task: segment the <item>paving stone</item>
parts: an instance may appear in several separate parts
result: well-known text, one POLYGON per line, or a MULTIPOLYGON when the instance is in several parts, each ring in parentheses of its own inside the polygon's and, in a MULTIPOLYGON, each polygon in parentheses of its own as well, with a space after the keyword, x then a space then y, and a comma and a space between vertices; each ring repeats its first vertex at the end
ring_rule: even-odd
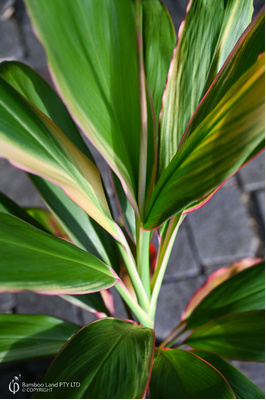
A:
POLYGON ((38 380, 36 380, 35 381, 37 373, 39 376, 39 374, 43 375, 49 367, 53 359, 53 357, 47 357, 49 358, 42 359, 32 360, 25 363, 24 368, 24 369, 28 376, 29 375, 34 375, 35 377, 34 381, 38 382, 38 380))
MULTIPOLYGON (((113 297, 114 305, 115 313, 114 311, 114 316, 117 318, 124 318, 128 319, 128 315, 127 314, 122 300, 119 294, 116 290, 115 288, 110 288, 109 290, 113 297)), ((89 323, 97 319, 98 319, 95 315, 85 310, 82 310, 82 317, 83 323, 84 325, 89 323)))
POLYGON ((22 0, 18 0, 16 12, 16 16, 20 24, 24 44, 26 48, 26 52, 23 61, 24 62, 29 65, 34 69, 42 69, 47 66, 46 55, 43 47, 40 42, 37 38, 33 31, 31 23, 26 11, 22 0))
POLYGON ((261 8, 265 5, 265 1, 263 0, 254 0, 254 8, 253 17, 258 13, 261 8))
POLYGON ((24 292, 16 294, 17 306, 15 311, 19 314, 45 314, 60 318, 77 324, 82 326, 83 322, 81 316, 80 309, 72 304, 64 300, 57 296, 49 295, 41 295, 31 292, 24 292))
POLYGON ((9 197, 23 207, 29 207, 27 206, 46 208, 45 204, 25 173, 21 170, 14 167, 5 159, 0 159, 0 191, 7 195, 9 197))
POLYGON ((236 367, 244 374, 250 379, 263 391, 265 391, 265 363, 253 362, 232 361, 232 364, 236 367))
POLYGON ((0 5, 0 20, 3 21, 4 21, 10 18, 13 14, 15 10, 14 4, 15 6, 15 0, 1 0, 0 5))
POLYGON ((237 175, 244 190, 250 192, 252 191, 264 189, 265 185, 265 151, 261 153, 242 168, 239 171, 237 175))
POLYGON ((0 313, 11 313, 16 304, 16 300, 14 294, 10 293, 0 293, 0 313))
POLYGON ((179 27, 185 16, 187 4, 188 4, 188 0, 179 1, 173 0, 163 0, 163 2, 166 6, 170 14, 174 24, 176 32, 178 32, 179 27))
POLYGON ((258 219, 259 225, 260 223, 262 228, 264 231, 265 223, 265 191, 263 190, 254 192, 252 197, 254 201, 254 207, 256 216, 258 219))
POLYGON ((175 241, 169 261, 164 279, 164 282, 170 282, 175 279, 181 279, 187 277, 193 277, 199 275, 201 271, 201 267, 195 259, 193 255, 192 249, 189 241, 188 234, 186 227, 186 221, 184 221, 180 228, 175 241))
POLYGON ((82 325, 85 325, 90 323, 97 319, 98 319, 94 314, 83 309, 81 309, 81 315, 82 321, 82 325))
POLYGON ((202 265, 208 265, 221 264, 228 265, 242 258, 254 256, 258 247, 259 241, 255 236, 251 226, 247 210, 241 201, 241 192, 235 187, 226 186, 221 188, 206 205, 192 213, 187 217, 192 231, 200 258, 202 265))
POLYGON ((157 304, 157 309, 155 321, 155 330, 157 338, 163 339, 178 325, 181 314, 190 299, 199 287, 203 284, 205 280, 203 276, 192 278, 177 282, 163 284, 160 292, 157 304))
POLYGON ((16 22, 13 18, 4 21, 0 21, 0 35, 1 39, 0 44, 0 62, 7 60, 21 60, 24 55, 23 47, 20 39, 18 27, 16 22))
POLYGON ((121 297, 117 291, 113 286, 111 289, 110 287, 110 292, 113 296, 114 306, 114 316, 117 318, 121 318, 128 319, 128 316, 122 299, 121 298, 121 297))

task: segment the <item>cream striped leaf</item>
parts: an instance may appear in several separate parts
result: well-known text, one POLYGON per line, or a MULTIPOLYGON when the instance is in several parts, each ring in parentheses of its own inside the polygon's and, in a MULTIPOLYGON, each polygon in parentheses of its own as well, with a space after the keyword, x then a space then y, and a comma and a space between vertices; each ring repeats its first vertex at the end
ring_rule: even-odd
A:
MULTIPOLYGON (((26 5, 37 32, 47 52, 48 60, 54 80, 70 112, 84 132, 107 161, 121 181, 126 194, 138 214, 138 187, 139 171, 140 160, 141 118, 140 91, 137 34, 135 21, 131 1, 127 0, 56 0, 43 0, 33 1, 25 0, 26 5)), ((147 171, 153 170, 153 165, 147 165, 147 171)), ((153 177, 147 176, 146 181, 150 182, 153 177)), ((154 153, 150 158, 148 153, 147 158, 154 160, 154 153)), ((152 152, 152 147, 148 147, 152 152)))
POLYGON ((62 187, 66 194, 113 236, 117 238, 119 234, 119 230, 112 218, 108 207, 103 189, 99 172, 95 165, 72 143, 53 122, 27 101, 5 81, 0 77, 0 156, 7 158, 13 164, 18 167, 42 177, 62 187))
POLYGON ((149 229, 159 226, 171 216, 187 208, 197 200, 205 197, 237 170, 264 139, 264 82, 265 64, 264 57, 260 57, 256 63, 236 82, 208 116, 201 123, 184 143, 156 185, 150 204, 144 228, 149 229))
POLYGON ((168 76, 166 88, 163 97, 163 105, 160 120, 159 145, 159 177, 176 154, 181 139, 187 125, 208 86, 206 86, 208 78, 216 74, 237 40, 251 20, 253 0, 230 0, 224 3, 224 0, 212 0, 211 2, 203 0, 190 0, 185 19, 181 25, 168 76))

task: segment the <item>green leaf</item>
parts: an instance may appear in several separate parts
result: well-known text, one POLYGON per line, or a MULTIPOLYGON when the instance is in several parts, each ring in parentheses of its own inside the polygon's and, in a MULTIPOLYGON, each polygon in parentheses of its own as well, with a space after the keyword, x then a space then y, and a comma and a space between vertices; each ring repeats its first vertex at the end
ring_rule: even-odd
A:
POLYGON ((265 319, 264 310, 253 310, 255 311, 250 311, 226 315, 215 319, 195 329, 189 337, 185 341, 186 344, 198 350, 203 350, 215 353, 225 358, 247 361, 264 361, 265 347, 264 349, 265 335, 265 319))
POLYGON ((143 37, 144 59, 145 71, 149 88, 152 96, 156 121, 156 125, 158 125, 159 114, 162 104, 162 98, 168 72, 172 55, 176 41, 176 35, 172 20, 164 4, 158 0, 142 0, 143 18, 143 37))
POLYGON ((119 230, 111 216, 104 193, 98 169, 62 132, 57 126, 9 85, 4 79, 0 77, 0 112, 1 116, 0 123, 0 155, 6 158, 18 167, 43 177, 62 187, 66 194, 111 234, 117 238, 119 234, 119 230))
POLYGON ((154 345, 154 331, 131 322, 111 318, 96 321, 84 327, 71 339, 56 357, 44 378, 46 382, 72 381, 80 382, 80 387, 54 388, 52 393, 36 393, 34 398, 105 398, 109 399, 114 398, 143 398, 148 382, 153 357, 154 345))
POLYGON ((0 253, 1 257, 0 280, 0 291, 11 291, 32 290, 39 293, 50 294, 80 294, 98 291, 112 286, 116 283, 118 278, 114 271, 109 268, 98 259, 66 241, 45 233, 14 217, 8 214, 0 213, 0 242, 1 248, 0 253))
MULTIPOLYGON (((70 240, 67 234, 52 213, 47 210, 42 209, 38 208, 26 208, 26 212, 43 226, 44 226, 47 231, 55 236, 70 240)), ((11 213, 14 215, 16 214, 11 213)))
POLYGON ((47 229, 42 225, 32 216, 22 208, 19 206, 12 200, 2 193, 0 191, 0 212, 1 212, 13 215, 30 224, 34 226, 39 229, 43 230, 47 233, 47 229))
MULTIPOLYGON (((113 310, 111 309, 112 307, 107 308, 107 307, 103 301, 103 299, 101 295, 102 291, 100 292, 87 294, 77 295, 61 295, 60 297, 74 305, 82 308, 89 312, 93 313, 100 318, 111 315, 113 310)), ((110 293, 109 296, 113 296, 110 293)), ((113 306, 113 303, 110 305, 113 306)))
MULTIPOLYGON (((230 88, 256 61, 259 55, 265 51, 265 12, 264 7, 259 14, 254 19, 240 39, 237 43, 234 49, 226 61, 222 69, 208 90, 208 92, 202 101, 199 105, 190 121, 182 138, 182 143, 189 136, 212 110, 216 107, 218 103, 230 88)), ((190 205, 186 212, 190 212, 199 208, 209 200, 221 186, 220 184, 212 193, 190 205)), ((265 148, 264 137, 257 147, 249 154, 240 167, 244 165, 265 148)))
MULTIPOLYGON (((259 55, 265 51, 265 9, 263 8, 248 27, 239 40, 217 76, 210 87, 206 95, 195 112, 187 127, 182 142, 190 135, 204 119, 217 105, 232 86, 258 59, 259 55)), ((257 151, 253 156, 254 156, 259 152, 257 151)))
POLYGON ((141 118, 138 57, 137 38, 135 22, 130 0, 101 0, 97 1, 77 0, 59 0, 48 4, 46 0, 41 0, 37 2, 26 1, 27 8, 39 37, 46 50, 52 74, 58 88, 68 108, 75 119, 84 132, 103 156, 120 179, 127 195, 135 210, 138 210, 137 204, 141 126, 141 118))
POLYGON ((188 318, 186 329, 192 329, 214 318, 227 314, 245 311, 250 311, 254 309, 263 309, 265 306, 265 263, 263 262, 253 266, 252 266, 238 273, 229 279, 228 279, 213 289, 196 307, 188 318))
POLYGON ((154 190, 149 207, 144 228, 149 229, 159 226, 171 216, 183 210, 208 195, 237 170, 264 139, 264 73, 265 69, 264 58, 260 57, 254 65, 236 82, 212 111, 193 132, 183 144, 159 180, 154 190))
POLYGON ((67 196, 65 194, 62 189, 52 183, 45 180, 37 176, 31 175, 30 178, 33 183, 38 190, 49 207, 67 233, 71 240, 80 247, 101 260, 111 267, 117 272, 119 272, 120 258, 116 242, 111 235, 107 232, 91 218, 76 204, 67 196))
MULTIPOLYGON (((49 211, 40 209, 27 209, 27 212, 7 197, 0 192, 0 211, 11 214, 36 227, 36 228, 44 230, 45 232, 49 232, 55 235, 63 238, 67 238, 66 234, 53 216, 49 211)), ((75 295, 71 296, 71 295, 60 296, 67 300, 76 305, 96 314, 99 312, 109 316, 110 312, 106 307, 104 303, 100 293, 92 293, 91 294, 75 295)))
POLYGON ((122 218, 123 222, 124 225, 128 233, 134 242, 136 242, 136 222, 135 213, 133 208, 127 198, 123 189, 120 181, 117 177, 113 172, 111 172, 111 176, 115 195, 119 209, 120 213, 120 217, 122 218))
MULTIPOLYGON (((71 239, 80 247, 99 258, 106 263, 116 269, 119 264, 119 256, 117 247, 111 236, 101 227, 96 223, 79 207, 69 199, 62 189, 52 183, 34 175, 28 174, 30 179, 37 189, 46 203, 68 234, 71 239)), ((81 137, 66 108, 61 100, 53 89, 36 73, 30 67, 18 62, 3 62, 0 66, 0 76, 5 80, 43 113, 48 116, 83 153, 93 162, 93 159, 90 152, 81 137)))
POLYGON ((205 360, 209 363, 221 373, 229 383, 235 394, 237 399, 264 399, 265 396, 262 390, 258 388, 255 384, 230 363, 218 356, 214 354, 206 352, 200 351, 193 351, 193 353, 205 360))
POLYGON ((48 83, 31 68, 23 63, 15 61, 5 61, 0 64, 0 76, 24 97, 28 100, 44 114, 50 118, 75 145, 81 151, 92 161, 94 161, 90 152, 83 140, 68 111, 66 107, 55 91, 50 87, 48 83))
MULTIPOLYGON (((231 0, 227 2, 225 7, 224 18, 219 37, 218 43, 209 74, 207 83, 205 89, 207 90, 214 79, 216 75, 223 66, 227 58, 236 44, 239 38, 250 23, 252 19, 252 15, 254 10, 254 4, 253 0, 249 0, 244 2, 240 0, 231 0)), ((262 41, 256 46, 259 46, 264 42, 262 41)), ((249 58, 253 58, 251 54, 249 54, 249 58)), ((249 59, 248 64, 253 62, 249 59)), ((254 48, 252 52, 254 56, 254 48)), ((247 67, 245 65, 245 70, 247 67)))
POLYGON ((262 260, 258 258, 246 258, 239 261, 235 262, 228 267, 224 267, 220 268, 210 275, 206 281, 195 293, 191 298, 181 316, 182 321, 189 318, 189 317, 194 310, 202 301, 208 295, 218 286, 231 277, 247 268, 260 262, 262 260))
MULTIPOLYGON (((49 232, 55 235, 63 238, 67 238, 66 234, 53 216, 49 211, 40 209, 27 209, 27 212, 7 197, 0 192, 0 211, 11 214, 36 227, 36 228, 44 230, 45 232, 49 232)), ((76 305, 96 314, 96 316, 99 312, 109 316, 110 310, 106 308, 100 293, 91 293, 87 294, 73 296, 69 295, 61 296, 66 300, 76 305)), ((118 261, 117 266, 121 265, 118 261)), ((80 208, 76 206, 76 207, 83 212, 80 208)))
POLYGON ((0 314, 0 363, 15 362, 43 357, 47 357, 54 356, 61 348, 65 343, 79 328, 77 325, 54 317, 43 315, 0 314))
POLYGON ((159 176, 163 172, 176 153, 181 139, 187 125, 204 93, 208 89, 206 85, 210 72, 212 76, 216 74, 237 40, 251 20, 253 1, 229 0, 231 1, 217 0, 208 1, 202 0, 191 0, 187 8, 187 14, 179 30, 177 43, 170 68, 165 91, 163 97, 163 104, 160 122, 159 145, 159 176))
POLYGON ((224 377, 214 368, 208 363, 191 353, 183 350, 164 349, 160 350, 154 362, 153 367, 150 385, 150 397, 158 399, 208 399, 235 398, 234 394, 224 377))

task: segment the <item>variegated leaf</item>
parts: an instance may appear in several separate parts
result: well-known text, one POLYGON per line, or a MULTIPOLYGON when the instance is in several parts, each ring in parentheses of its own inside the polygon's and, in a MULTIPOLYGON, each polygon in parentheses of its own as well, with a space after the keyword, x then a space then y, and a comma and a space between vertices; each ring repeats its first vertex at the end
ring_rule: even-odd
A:
POLYGON ((159 144, 159 177, 176 154, 181 139, 186 127, 198 104, 208 87, 207 82, 210 72, 212 76, 216 74, 237 40, 251 20, 253 0, 230 0, 224 3, 224 0, 212 0, 211 2, 203 0, 190 0, 187 9, 187 14, 179 30, 177 42, 169 72, 165 91, 163 97, 163 105, 160 121, 159 144))

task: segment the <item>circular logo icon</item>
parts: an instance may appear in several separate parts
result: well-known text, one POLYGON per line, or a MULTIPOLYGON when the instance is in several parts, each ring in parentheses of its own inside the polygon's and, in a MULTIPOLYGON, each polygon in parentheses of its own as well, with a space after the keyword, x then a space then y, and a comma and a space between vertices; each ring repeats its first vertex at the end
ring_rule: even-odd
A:
POLYGON ((13 393, 14 394, 18 392, 20 388, 20 386, 18 382, 20 377, 21 377, 20 373, 18 378, 18 376, 14 376, 14 377, 9 384, 9 391, 13 393))

